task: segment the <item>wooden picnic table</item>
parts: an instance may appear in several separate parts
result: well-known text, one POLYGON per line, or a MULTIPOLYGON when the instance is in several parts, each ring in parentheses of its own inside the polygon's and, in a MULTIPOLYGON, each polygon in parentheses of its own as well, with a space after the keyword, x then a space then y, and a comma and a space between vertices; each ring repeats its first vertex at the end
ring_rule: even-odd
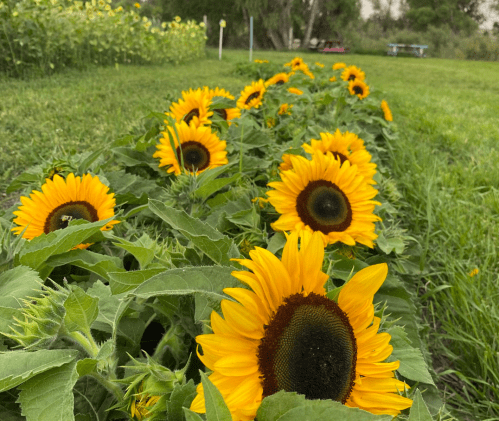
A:
POLYGON ((389 48, 387 53, 388 55, 397 56, 398 52, 409 52, 420 58, 426 57, 425 51, 428 47, 428 45, 404 44, 392 43, 387 45, 389 48))

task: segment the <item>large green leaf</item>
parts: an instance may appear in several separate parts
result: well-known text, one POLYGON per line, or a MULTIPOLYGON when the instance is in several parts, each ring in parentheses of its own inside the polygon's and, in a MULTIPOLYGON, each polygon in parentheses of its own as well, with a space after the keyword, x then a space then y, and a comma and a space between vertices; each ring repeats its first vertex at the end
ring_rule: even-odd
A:
POLYGON ((230 412, 220 392, 216 387, 202 371, 200 371, 203 386, 206 410, 207 421, 232 421, 232 417, 230 412))
POLYGON ((55 367, 59 367, 72 361, 78 354, 78 350, 68 349, 66 350, 39 350, 34 352, 20 351, 12 351, 0 354, 0 392, 8 390, 39 374, 51 369, 55 367))
POLYGON ((140 265, 141 269, 145 269, 148 264, 151 263, 154 258, 155 254, 156 242, 151 239, 148 235, 144 233, 140 238, 133 242, 125 240, 126 239, 117 238, 119 242, 112 243, 117 246, 129 252, 136 258, 140 265))
POLYGON ((262 402, 257 413, 257 419, 261 421, 319 421, 330 420, 353 421, 391 421, 393 417, 388 415, 377 415, 355 408, 348 407, 338 402, 327 400, 308 400, 302 395, 282 391, 267 397, 262 402))
POLYGON ((114 294, 120 294, 126 292, 135 288, 147 280, 156 275, 165 271, 165 268, 156 268, 152 269, 149 269, 125 272, 112 272, 108 274, 109 278, 109 284, 113 295, 114 294))
POLYGON ((21 405, 22 414, 26 416, 27 421, 74 421, 74 403, 73 388, 78 378, 78 374, 76 368, 76 362, 73 361, 60 367, 53 368, 28 380, 19 387, 21 391, 19 397, 19 401, 21 405))
POLYGON ((100 254, 85 250, 78 249, 69 251, 69 252, 54 256, 47 260, 46 264, 49 266, 54 267, 70 264, 90 271, 109 281, 108 272, 114 272, 125 271, 122 266, 122 262, 120 258, 100 254))
POLYGON ((64 321, 66 329, 70 332, 78 330, 88 334, 90 333, 90 327, 95 319, 97 318, 98 312, 98 298, 93 297, 84 292, 80 287, 73 286, 72 291, 64 303, 64 306, 66 310, 64 321))
POLYGON ((203 418, 198 414, 194 412, 187 408, 183 408, 184 413, 186 421, 203 421, 203 418))
POLYGON ((183 414, 183 408, 188 408, 196 394, 196 387, 192 379, 189 382, 183 385, 176 385, 170 396, 169 400, 166 402, 167 410, 167 421, 184 421, 183 414))
POLYGON ((68 252, 69 250, 85 241, 86 239, 100 231, 101 228, 114 219, 112 217, 105 220, 98 221, 91 223, 85 220, 79 219, 71 222, 67 228, 54 231, 48 234, 43 234, 26 243, 19 255, 21 264, 25 265, 37 270, 52 256, 68 252))
POLYGON ((22 303, 20 300, 29 296, 37 296, 41 293, 38 291, 41 287, 42 281, 36 272, 29 267, 25 266, 19 266, 0 274, 0 306, 5 307, 18 308, 22 307, 22 303))
POLYGON ((433 421, 433 418, 430 413, 422 397, 420 390, 418 389, 415 394, 411 408, 410 412, 409 421, 433 421))
POLYGON ((197 219, 190 216, 186 213, 167 206, 161 202, 154 200, 149 200, 149 206, 150 210, 175 229, 179 231, 193 242, 193 244, 207 255, 211 260, 220 265, 229 265, 231 258, 239 257, 239 252, 232 240, 210 226, 197 219))
POLYGON ((221 178, 214 180, 209 183, 203 185, 194 191, 194 195, 199 198, 206 198, 212 194, 218 191, 227 185, 237 180, 241 175, 240 173, 236 173, 230 177, 221 178))

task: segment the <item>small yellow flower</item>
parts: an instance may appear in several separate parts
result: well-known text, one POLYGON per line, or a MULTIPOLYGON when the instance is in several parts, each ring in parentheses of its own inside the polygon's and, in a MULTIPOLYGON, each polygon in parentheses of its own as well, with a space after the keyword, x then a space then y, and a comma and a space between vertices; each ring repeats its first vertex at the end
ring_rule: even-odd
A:
POLYGON ((252 203, 258 202, 258 204, 260 208, 264 208, 264 204, 269 202, 269 200, 265 198, 261 197, 256 197, 252 199, 251 198, 252 203))
POLYGON ((143 22, 147 22, 148 20, 149 19, 145 16, 143 16, 142 19, 143 22))
POLYGON ((257 63, 263 63, 263 60, 257 59, 255 59, 254 62, 257 63))
POLYGON ((288 92, 298 95, 302 95, 303 94, 303 90, 302 92, 301 90, 294 87, 292 87, 288 89, 288 92))
POLYGON ((276 123, 276 120, 272 117, 268 117, 266 121, 267 127, 270 128, 275 127, 276 123))
POLYGON ((161 25, 161 26, 164 30, 167 26, 167 23, 165 22, 164 21, 161 25))
POLYGON ((381 109, 382 109, 384 113, 384 117, 386 121, 393 121, 393 117, 390 109, 386 101, 382 99, 381 104, 381 109))
POLYGON ((470 277, 474 277, 475 276, 479 273, 479 269, 478 268, 474 268, 469 274, 470 277))
POLYGON ((182 22, 181 21, 181 20, 180 16, 175 16, 174 20, 178 23, 182 22))
POLYGON ((324 64, 323 64, 319 62, 315 62, 315 65, 320 66, 318 67, 324 68, 324 64))
POLYGON ((140 18, 138 15, 134 15, 133 18, 134 21, 137 22, 141 19, 140 18))
POLYGON ((119 6, 116 10, 116 12, 122 12, 123 11, 123 7, 121 6, 119 6))
POLYGON ((204 22, 201 22, 199 25, 199 27, 204 28, 205 26, 204 22))
POLYGON ((219 23, 222 28, 225 28, 226 26, 226 21, 223 19, 221 19, 219 23))
POLYGON ((269 63, 269 61, 265 59, 261 61, 264 63, 269 63))
POLYGON ((335 76, 332 77, 328 80, 331 82, 333 82, 337 80, 335 76))
POLYGON ((282 103, 279 109, 278 114, 281 115, 286 114, 291 115, 291 109, 293 106, 292 104, 290 105, 286 103, 283 104, 282 103))
POLYGON ((346 68, 346 64, 342 62, 337 62, 339 63, 335 63, 332 67, 333 70, 337 70, 339 69, 346 68))
MULTIPOLYGON (((150 413, 148 409, 149 408, 157 403, 161 396, 149 396, 148 394, 140 393, 135 395, 135 399, 132 400, 130 408, 130 412, 131 416, 139 421, 143 419, 147 419, 149 417, 150 413)), ((140 387, 140 392, 142 389, 142 384, 140 387)))
POLYGON ((107 11, 110 11, 111 9, 111 7, 108 3, 105 7, 106 12, 107 11))
POLYGON ((104 7, 106 4, 107 3, 103 0, 99 0, 98 3, 99 7, 104 7))
POLYGON ((139 3, 134 3, 134 6, 139 9, 141 6, 139 3))
POLYGON ((115 12, 113 10, 109 10, 108 12, 108 16, 110 17, 114 17, 115 16, 115 12))

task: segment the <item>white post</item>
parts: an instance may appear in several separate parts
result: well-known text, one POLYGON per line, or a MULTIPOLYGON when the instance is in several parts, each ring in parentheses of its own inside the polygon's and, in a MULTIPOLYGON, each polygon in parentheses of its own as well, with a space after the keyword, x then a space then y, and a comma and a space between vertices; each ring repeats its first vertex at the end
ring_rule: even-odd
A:
POLYGON ((203 15, 203 20, 205 27, 206 29, 208 25, 207 15, 203 15))
POLYGON ((221 60, 222 56, 222 47, 223 33, 223 29, 226 25, 226 21, 223 19, 221 19, 219 23, 220 25, 220 31, 219 50, 219 60, 221 60))
POLYGON ((289 29, 289 34, 288 49, 290 50, 292 49, 293 41, 293 29, 292 25, 289 29))
POLYGON ((253 43, 253 16, 251 16, 250 19, 250 45, 249 60, 251 63, 252 59, 253 43))

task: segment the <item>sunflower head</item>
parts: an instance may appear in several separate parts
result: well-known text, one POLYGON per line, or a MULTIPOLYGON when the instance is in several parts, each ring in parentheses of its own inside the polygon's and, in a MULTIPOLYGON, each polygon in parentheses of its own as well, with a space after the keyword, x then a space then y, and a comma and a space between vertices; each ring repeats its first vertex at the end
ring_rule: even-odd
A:
POLYGON ((284 66, 291 66, 292 70, 294 70, 300 66, 301 65, 305 64, 302 58, 300 57, 295 57, 295 58, 290 61, 290 62, 285 64, 284 66))
POLYGON ((172 103, 169 115, 172 116, 179 124, 182 120, 189 125, 192 123, 196 126, 208 125, 212 122, 208 119, 213 115, 213 111, 209 110, 211 99, 207 90, 198 88, 197 90, 182 91, 182 99, 178 99, 178 103, 172 103))
POLYGON ((336 62, 338 63, 335 63, 332 67, 333 70, 337 70, 340 69, 345 68, 347 67, 345 63, 341 62, 336 62))
POLYGON ((348 89, 351 95, 357 95, 360 100, 361 98, 361 100, 365 98, 369 95, 369 86, 361 80, 357 80, 350 81, 348 87, 348 89))
POLYGON ((311 161, 299 156, 290 156, 293 169, 279 173, 282 181, 272 182, 267 185, 275 190, 268 191, 269 201, 281 215, 278 220, 271 225, 277 231, 299 231, 320 232, 325 244, 334 243, 339 241, 349 245, 360 243, 373 248, 373 240, 377 238, 374 222, 380 219, 373 213, 375 205, 381 203, 371 200, 377 194, 377 190, 367 183, 359 173, 356 165, 351 165, 347 160, 343 164, 330 153, 326 155, 316 150, 311 161))
POLYGON ((291 159, 292 154, 283 154, 281 160, 282 158, 282 161, 279 166, 279 171, 284 171, 291 170, 293 169, 291 159))
POLYGON ((341 77, 344 81, 352 81, 361 80, 361 81, 365 80, 365 73, 360 69, 355 66, 349 66, 342 72, 341 77))
POLYGON ((325 65, 324 64, 319 62, 315 62, 315 65, 321 68, 324 68, 325 65))
POLYGON ((193 123, 189 126, 183 121, 179 124, 175 123, 175 129, 171 126, 167 126, 168 132, 162 132, 163 136, 157 146, 157 150, 152 156, 160 159, 159 167, 168 166, 167 172, 174 172, 177 176, 181 174, 181 165, 182 161, 186 171, 192 173, 199 173, 209 168, 214 168, 228 163, 226 149, 226 142, 220 140, 216 134, 212 133, 210 127, 196 127, 193 123), (172 145, 171 140, 176 148, 172 150, 172 145))
POLYGON ((282 72, 275 75, 269 79, 265 82, 265 87, 268 87, 272 85, 280 86, 289 81, 289 77, 288 73, 282 72))
POLYGON ((393 121, 393 117, 390 109, 387 102, 384 100, 382 100, 381 103, 381 108, 383 111, 385 120, 388 121, 393 121))
POLYGON ((217 87, 215 89, 211 89, 204 85, 203 89, 208 99, 211 100, 215 97, 220 97, 227 98, 233 100, 235 99, 233 95, 230 94, 230 92, 225 90, 225 89, 217 87))
MULTIPOLYGON (((289 235, 280 260, 267 250, 257 247, 249 252, 250 259, 237 259, 239 263, 251 271, 235 271, 231 274, 250 288, 225 288, 224 292, 237 301, 221 300, 223 318, 214 311, 211 316, 211 326, 214 333, 195 337, 203 352, 198 358, 213 372, 209 377, 222 394, 234 420, 253 420, 263 398, 282 390, 304 394, 307 399, 331 399, 375 413, 397 415, 401 410, 411 406, 413 401, 397 394, 407 386, 393 377, 399 363, 382 363, 391 354, 390 335, 386 333, 378 334, 380 319, 374 316, 373 296, 387 276, 387 264, 381 264, 369 267, 357 273, 341 290, 336 301, 328 299, 324 286, 329 276, 322 272, 324 253, 323 243, 319 234, 303 233, 300 241, 296 232, 289 235)), ((200 384, 190 410, 205 413, 204 387, 200 384)))
MULTIPOLYGON (((114 208, 115 204, 114 193, 108 193, 109 188, 102 183, 97 176, 93 177, 89 174, 75 177, 74 173, 70 173, 65 179, 57 174, 53 176, 53 180, 49 179, 41 186, 42 193, 36 190, 31 193, 29 198, 24 196, 20 198, 22 204, 14 214, 16 218, 12 221, 19 226, 12 228, 14 233, 19 235, 26 228, 23 237, 30 240, 44 233, 47 234, 56 230, 66 228, 72 219, 84 219, 90 222, 94 222, 106 219, 114 216, 114 208)), ((100 230, 108 230, 120 221, 112 221, 100 230)))
POLYGON ((331 82, 335 82, 337 80, 336 77, 337 76, 332 76, 334 77, 330 77, 329 80, 331 82))
POLYGON ((284 114, 291 115, 291 109, 293 106, 293 104, 283 103, 285 104, 281 104, 278 111, 278 115, 282 115, 284 114))
POLYGON ((315 79, 315 77, 311 71, 309 69, 308 65, 304 63, 301 64, 293 68, 295 70, 299 70, 308 76, 312 79, 315 79))
POLYGON ((251 85, 246 86, 242 92, 240 97, 237 102, 237 108, 244 109, 259 108, 262 103, 263 96, 266 90, 263 79, 261 79, 257 82, 253 81, 251 85))
POLYGON ((300 95, 304 94, 302 93, 304 92, 299 89, 295 87, 290 87, 292 88, 288 88, 288 92, 292 93, 293 94, 300 95))
POLYGON ((347 131, 342 134, 338 128, 334 134, 328 133, 320 133, 321 140, 311 139, 311 144, 303 144, 302 147, 308 153, 313 155, 314 151, 319 151, 323 153, 330 153, 343 164, 345 161, 349 161, 351 165, 356 165, 358 170, 359 174, 363 176, 366 182, 370 184, 376 184, 372 177, 376 174, 376 164, 371 161, 371 156, 364 146, 364 141, 355 134, 347 131))

